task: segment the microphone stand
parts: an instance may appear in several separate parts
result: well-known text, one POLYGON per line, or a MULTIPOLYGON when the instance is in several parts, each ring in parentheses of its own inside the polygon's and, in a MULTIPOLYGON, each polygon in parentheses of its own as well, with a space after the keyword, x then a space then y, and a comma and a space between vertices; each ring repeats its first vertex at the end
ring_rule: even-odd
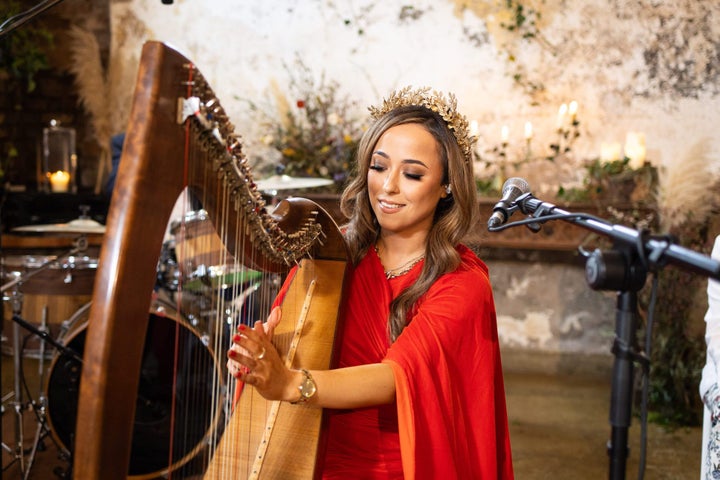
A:
POLYGON ((511 212, 518 209, 532 218, 500 227, 490 227, 489 231, 497 231, 513 226, 524 224, 534 232, 539 231, 541 223, 551 220, 563 220, 608 237, 613 241, 613 249, 604 252, 596 249, 593 253, 582 252, 586 259, 585 277, 592 289, 600 290, 617 291, 615 340, 612 349, 614 359, 610 412, 611 436, 607 446, 609 461, 609 478, 616 480, 625 478, 628 449, 628 431, 631 421, 634 362, 638 362, 644 367, 649 367, 649 358, 637 351, 636 332, 638 315, 637 302, 637 293, 644 286, 648 271, 656 271, 669 263, 720 281, 720 262, 701 254, 674 244, 669 236, 652 236, 624 226, 615 225, 591 215, 568 212, 533 197, 531 193, 525 193, 516 199, 511 212))

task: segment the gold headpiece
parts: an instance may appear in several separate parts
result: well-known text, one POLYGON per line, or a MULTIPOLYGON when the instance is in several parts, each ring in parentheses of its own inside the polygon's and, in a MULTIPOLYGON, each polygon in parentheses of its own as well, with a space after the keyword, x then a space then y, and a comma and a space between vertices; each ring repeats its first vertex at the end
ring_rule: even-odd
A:
POLYGON ((472 149, 477 137, 470 135, 469 126, 466 117, 458 112, 456 97, 450 92, 447 98, 441 93, 426 87, 413 90, 410 86, 394 92, 384 101, 380 107, 369 106, 370 114, 374 119, 378 119, 393 109, 406 106, 421 106, 427 108, 441 116, 455 137, 467 162, 472 163, 472 149))

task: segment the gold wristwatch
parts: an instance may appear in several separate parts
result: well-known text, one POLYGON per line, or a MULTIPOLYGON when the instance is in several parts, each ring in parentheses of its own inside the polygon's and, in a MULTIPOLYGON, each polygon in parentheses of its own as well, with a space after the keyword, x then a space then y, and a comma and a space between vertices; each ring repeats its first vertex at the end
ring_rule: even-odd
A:
POLYGON ((290 403, 294 404, 302 404, 307 403, 312 396, 316 393, 317 389, 315 382, 308 370, 304 369, 301 369, 301 373, 303 374, 303 380, 299 386, 297 387, 300 392, 300 398, 297 400, 290 403))

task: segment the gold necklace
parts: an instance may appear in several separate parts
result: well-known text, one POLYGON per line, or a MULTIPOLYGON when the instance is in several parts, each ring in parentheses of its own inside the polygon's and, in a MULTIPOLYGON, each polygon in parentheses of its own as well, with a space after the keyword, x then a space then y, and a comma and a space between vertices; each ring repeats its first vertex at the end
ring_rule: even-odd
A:
MULTIPOLYGON (((387 280, 398 277, 405 274, 411 270, 417 263, 424 259, 425 253, 413 258, 407 262, 398 267, 384 271, 387 280)), ((375 251, 380 259, 379 251, 377 245, 374 246, 375 251)))

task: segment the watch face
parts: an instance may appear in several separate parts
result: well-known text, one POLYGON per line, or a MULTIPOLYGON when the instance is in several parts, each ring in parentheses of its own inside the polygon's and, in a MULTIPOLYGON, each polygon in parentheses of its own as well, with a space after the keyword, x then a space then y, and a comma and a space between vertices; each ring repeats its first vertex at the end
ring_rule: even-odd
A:
POLYGON ((302 385, 302 397, 308 398, 314 395, 316 391, 316 386, 314 382, 310 377, 306 377, 302 385))

